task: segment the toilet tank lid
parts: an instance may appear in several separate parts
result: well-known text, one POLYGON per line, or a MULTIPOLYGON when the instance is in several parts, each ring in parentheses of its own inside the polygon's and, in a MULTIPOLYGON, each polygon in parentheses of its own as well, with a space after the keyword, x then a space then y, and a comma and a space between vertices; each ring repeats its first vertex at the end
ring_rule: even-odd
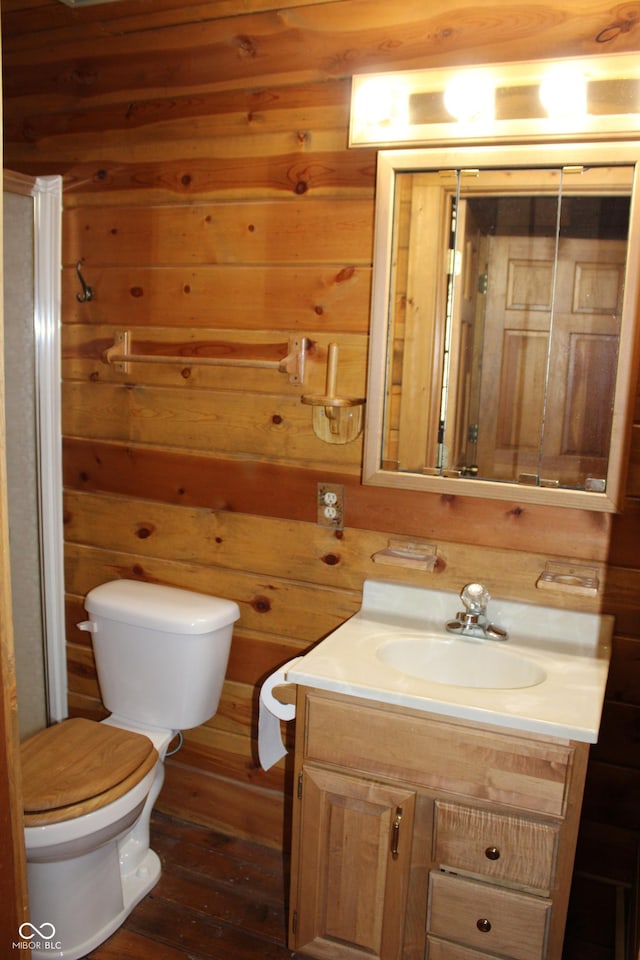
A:
POLYGON ((168 633, 202 634, 210 632, 235 622, 240 616, 239 607, 234 601, 181 589, 143 581, 117 580, 102 584, 90 590, 85 599, 86 612, 113 620, 168 633))

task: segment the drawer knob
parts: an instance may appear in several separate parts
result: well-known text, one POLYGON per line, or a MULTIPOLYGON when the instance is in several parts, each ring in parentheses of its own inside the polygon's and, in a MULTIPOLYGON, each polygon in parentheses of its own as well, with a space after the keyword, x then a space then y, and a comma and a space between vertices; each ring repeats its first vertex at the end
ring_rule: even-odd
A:
POLYGON ((494 846, 486 847, 485 854, 486 858, 494 861, 499 859, 501 854, 499 849, 494 846))
POLYGON ((489 932, 492 927, 490 920, 486 918, 481 918, 477 920, 476 925, 479 931, 484 932, 489 932))

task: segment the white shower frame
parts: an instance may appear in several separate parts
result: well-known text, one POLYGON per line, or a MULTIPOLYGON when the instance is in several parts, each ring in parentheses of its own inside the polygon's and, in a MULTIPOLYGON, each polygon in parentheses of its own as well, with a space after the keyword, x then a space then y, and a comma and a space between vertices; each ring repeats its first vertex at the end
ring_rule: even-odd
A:
POLYGON ((36 365, 36 395, 39 526, 41 553, 42 608, 47 692, 47 710, 49 722, 57 722, 68 716, 65 612, 62 448, 61 401, 61 262, 62 180, 60 176, 36 177, 32 193, 34 201, 34 322, 36 365))

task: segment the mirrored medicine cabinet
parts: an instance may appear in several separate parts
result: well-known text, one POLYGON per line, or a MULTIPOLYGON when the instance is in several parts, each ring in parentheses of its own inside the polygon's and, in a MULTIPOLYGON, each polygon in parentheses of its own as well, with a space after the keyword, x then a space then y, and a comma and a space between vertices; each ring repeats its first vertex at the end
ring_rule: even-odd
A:
POLYGON ((381 151, 378 158, 371 336, 363 479, 365 483, 453 494, 537 502, 604 511, 617 510, 624 491, 624 457, 634 390, 634 348, 640 262, 640 209, 637 199, 640 144, 627 142, 458 147, 381 151))

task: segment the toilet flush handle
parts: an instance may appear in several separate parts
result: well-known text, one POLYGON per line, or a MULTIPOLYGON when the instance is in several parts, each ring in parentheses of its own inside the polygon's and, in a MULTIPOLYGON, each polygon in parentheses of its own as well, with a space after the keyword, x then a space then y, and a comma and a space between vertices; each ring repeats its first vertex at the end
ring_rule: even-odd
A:
POLYGON ((77 628, 80 630, 92 633, 96 633, 96 625, 92 620, 87 620, 77 624, 77 628))

